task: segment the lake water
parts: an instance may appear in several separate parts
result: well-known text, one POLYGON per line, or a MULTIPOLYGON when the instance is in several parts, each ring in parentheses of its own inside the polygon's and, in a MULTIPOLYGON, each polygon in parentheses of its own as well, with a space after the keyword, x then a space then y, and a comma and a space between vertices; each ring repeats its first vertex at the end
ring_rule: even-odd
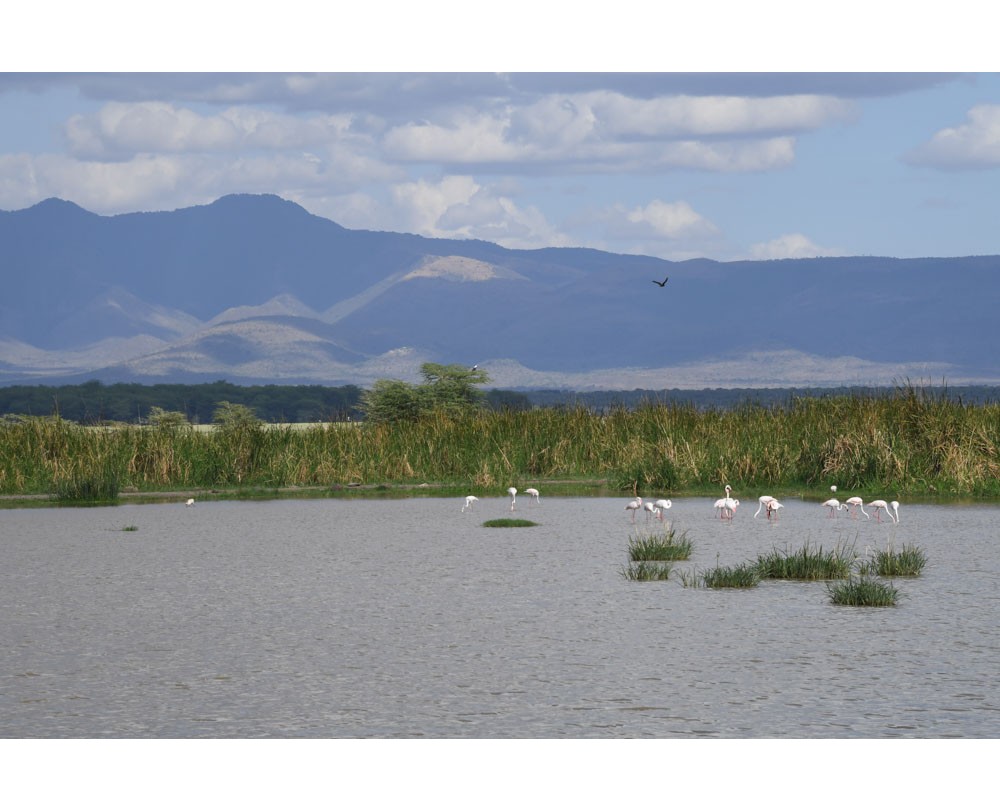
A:
POLYGON ((710 499, 674 499, 668 518, 695 544, 691 561, 677 563, 667 582, 633 582, 622 577, 630 538, 654 526, 624 510, 625 498, 545 498, 537 505, 519 497, 516 515, 539 522, 534 528, 485 529, 484 519, 511 516, 507 497, 484 498, 468 513, 456 498, 334 499, 169 503, 93 508, 37 508, 0 510, 0 738, 991 738, 1000 735, 1000 549, 996 505, 902 505, 899 525, 829 517, 819 504, 788 499, 776 522, 752 518, 757 499, 748 494, 733 523, 717 520, 710 499), (676 573, 740 563, 776 548, 798 549, 807 542, 829 548, 917 544, 929 558, 921 577, 895 580, 902 601, 891 609, 832 606, 823 583, 766 582, 751 590, 686 589, 676 573))

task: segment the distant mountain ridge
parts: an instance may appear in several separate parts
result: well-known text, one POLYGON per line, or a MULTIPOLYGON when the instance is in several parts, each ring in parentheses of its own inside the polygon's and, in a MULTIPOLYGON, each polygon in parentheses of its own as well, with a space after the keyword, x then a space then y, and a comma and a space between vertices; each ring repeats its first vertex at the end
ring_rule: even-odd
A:
POLYGON ((883 385, 902 379, 979 383, 1000 382, 1000 363, 988 347, 997 345, 995 302, 1000 299, 1000 260, 998 256, 912 259, 853 257, 726 263, 703 259, 680 262, 582 249, 509 250, 484 241, 434 239, 399 233, 350 230, 273 195, 228 195, 209 205, 172 211, 100 216, 53 198, 21 211, 0 212, 0 383, 83 381, 304 383, 368 385, 380 377, 416 379, 421 361, 480 364, 500 387, 593 389, 883 385), (650 282, 670 277, 663 288, 650 282))

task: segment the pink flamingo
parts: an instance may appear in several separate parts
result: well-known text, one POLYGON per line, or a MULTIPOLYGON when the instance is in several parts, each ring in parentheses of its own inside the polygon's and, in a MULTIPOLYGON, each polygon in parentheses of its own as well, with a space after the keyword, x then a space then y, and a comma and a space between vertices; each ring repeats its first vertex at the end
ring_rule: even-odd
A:
POLYGON ((638 497, 634 500, 633 500, 626 505, 624 509, 632 511, 632 518, 631 518, 633 525, 635 522, 635 512, 642 508, 643 501, 641 497, 638 497))
POLYGON ((654 505, 658 511, 658 516, 661 521, 665 520, 662 513, 666 510, 671 509, 673 503, 668 499, 658 499, 654 505))
POLYGON ((514 487, 510 487, 507 491, 511 499, 510 510, 515 512, 515 508, 517 489, 514 487))
POLYGON ((837 498, 830 498, 821 505, 829 509, 828 518, 834 518, 836 513, 846 508, 846 505, 842 504, 837 498))
POLYGON ((849 497, 844 503, 846 507, 850 509, 852 518, 857 518, 857 510, 860 510, 862 514, 866 517, 866 519, 871 517, 864 511, 864 501, 859 497, 849 497))
POLYGON ((758 517, 758 516, 762 510, 767 510, 769 502, 775 501, 777 500, 768 495, 764 495, 759 497, 759 506, 753 517, 754 518, 758 517))

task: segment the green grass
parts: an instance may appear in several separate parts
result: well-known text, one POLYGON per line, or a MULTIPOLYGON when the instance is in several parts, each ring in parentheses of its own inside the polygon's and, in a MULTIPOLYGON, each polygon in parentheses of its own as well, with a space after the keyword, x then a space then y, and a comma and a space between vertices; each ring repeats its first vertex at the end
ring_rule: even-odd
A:
POLYGON ((884 550, 873 550, 871 559, 860 566, 862 574, 872 574, 884 577, 915 577, 921 573, 927 561, 926 555, 923 550, 918 547, 904 544, 897 553, 890 545, 884 550))
POLYGON ((683 403, 651 403, 632 409, 540 408, 524 412, 496 411, 455 418, 444 413, 398 424, 353 424, 351 428, 323 425, 301 428, 255 425, 202 432, 189 427, 171 429, 131 426, 87 429, 58 418, 31 418, 0 421, 0 493, 18 495, 52 493, 65 486, 68 499, 93 498, 84 485, 76 495, 69 484, 75 477, 94 491, 111 475, 122 486, 144 491, 253 487, 261 488, 428 483, 459 486, 500 496, 512 482, 598 481, 641 493, 703 494, 716 492, 728 482, 740 493, 760 488, 820 495, 834 483, 844 490, 873 490, 914 495, 1000 498, 1000 403, 977 405, 955 402, 923 389, 905 385, 892 396, 795 397, 782 406, 741 405, 737 407, 706 409, 683 403))
POLYGON ((663 532, 634 538, 629 537, 629 556, 631 561, 672 561, 689 559, 692 549, 692 543, 687 537, 686 531, 678 536, 675 530, 671 529, 663 532))
POLYGON ((857 578, 850 578, 846 581, 834 584, 827 584, 827 589, 832 603, 836 605, 859 606, 896 606, 899 596, 898 590, 891 584, 862 575, 857 578))
POLYGON ((638 561, 622 567, 620 570, 623 577, 628 580, 637 581, 660 581, 669 579, 671 571, 671 567, 669 563, 646 561, 638 561))
POLYGON ((757 586, 761 579, 760 569, 754 564, 748 563, 731 566, 718 566, 704 572, 701 576, 701 581, 706 588, 752 588, 757 586))
POLYGON ((539 526, 534 522, 526 519, 506 518, 500 519, 493 519, 483 522, 483 527, 498 527, 502 528, 519 527, 528 527, 539 526))
POLYGON ((126 532, 133 532, 138 531, 138 525, 128 525, 121 528, 121 531, 126 532))
POLYGON ((852 547, 839 546, 832 550, 823 551, 822 546, 815 548, 806 543, 800 550, 790 552, 774 549, 770 553, 759 555, 756 564, 762 579, 815 580, 833 580, 846 578, 850 575, 856 556, 852 547))

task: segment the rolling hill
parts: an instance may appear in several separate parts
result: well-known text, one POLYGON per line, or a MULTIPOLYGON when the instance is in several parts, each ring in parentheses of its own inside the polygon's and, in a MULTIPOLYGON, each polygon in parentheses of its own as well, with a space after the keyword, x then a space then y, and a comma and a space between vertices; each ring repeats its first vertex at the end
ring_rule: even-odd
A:
POLYGON ((207 205, 173 211, 97 216, 69 202, 51 199, 24 210, 0 213, 0 383, 81 381, 303 383, 368 385, 380 376, 416 380, 421 362, 480 364, 501 387, 598 389, 787 386, 884 385, 900 379, 979 383, 1000 382, 995 304, 1000 298, 1000 256, 906 259, 855 257, 724 263, 703 259, 680 262, 582 249, 509 250, 483 241, 440 240, 399 233, 350 230, 271 195, 232 195, 207 205), (670 277, 662 288, 650 282, 670 277))

